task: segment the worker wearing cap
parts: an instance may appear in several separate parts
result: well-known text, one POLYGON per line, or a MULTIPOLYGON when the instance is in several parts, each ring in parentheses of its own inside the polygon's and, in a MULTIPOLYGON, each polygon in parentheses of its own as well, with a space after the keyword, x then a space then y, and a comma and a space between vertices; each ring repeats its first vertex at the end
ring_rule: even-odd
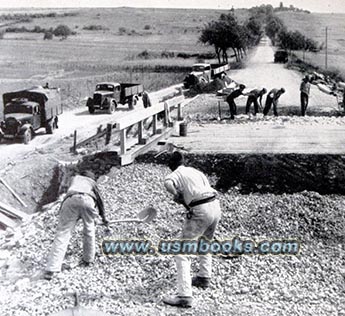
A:
POLYGON ((55 237, 48 259, 44 278, 50 280, 56 272, 60 271, 72 232, 78 220, 81 218, 84 226, 83 233, 83 261, 86 266, 90 265, 94 261, 95 255, 95 218, 100 215, 104 223, 108 223, 105 217, 103 201, 101 197, 95 179, 95 175, 89 171, 84 171, 81 175, 77 175, 72 178, 71 183, 62 203, 59 212, 59 220, 55 237))
POLYGON ((310 87, 311 87, 308 76, 305 76, 302 80, 300 87, 300 92, 301 110, 301 115, 304 116, 305 116, 306 111, 309 101, 310 87))
MULTIPOLYGON (((219 202, 216 198, 216 191, 211 187, 207 178, 203 173, 194 168, 185 166, 183 155, 179 152, 175 152, 171 155, 168 166, 173 171, 165 179, 165 186, 168 192, 173 195, 174 201, 184 205, 188 211, 187 216, 182 232, 181 240, 193 240, 204 237, 210 240, 214 237, 215 230, 221 216, 221 212, 219 202)), ((181 307, 191 307, 192 303, 192 286, 205 288, 209 286, 210 282, 212 266, 212 259, 210 255, 200 255, 199 273, 191 280, 190 273, 190 260, 187 255, 176 255, 175 259, 177 270, 177 296, 163 299, 165 304, 181 307)))
POLYGON ((273 103, 273 112, 275 116, 278 116, 277 108, 278 102, 279 99, 282 94, 285 93, 285 89, 283 88, 279 89, 272 89, 267 95, 265 105, 263 112, 264 116, 266 116, 270 110, 273 103))
POLYGON ((237 89, 232 92, 227 96, 226 100, 229 105, 230 115, 230 119, 234 120, 234 115, 237 115, 237 108, 236 104, 234 100, 238 97, 242 95, 244 95, 243 92, 243 91, 246 87, 245 85, 241 84, 240 84, 238 89, 237 89))

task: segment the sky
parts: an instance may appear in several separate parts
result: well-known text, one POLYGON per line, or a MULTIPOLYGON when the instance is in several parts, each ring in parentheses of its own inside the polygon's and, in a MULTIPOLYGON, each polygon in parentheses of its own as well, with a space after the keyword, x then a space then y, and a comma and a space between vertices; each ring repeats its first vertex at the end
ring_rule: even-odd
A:
POLYGON ((265 1, 259 0, 178 0, 14 0, 10 1, 6 0, 0 0, 0 8, 8 8, 13 7, 17 8, 22 7, 40 7, 47 8, 68 7, 117 7, 121 6, 138 7, 174 8, 200 8, 223 9, 228 9, 234 6, 234 8, 247 8, 263 4, 271 4, 275 7, 279 6, 280 1, 283 1, 285 7, 290 5, 307 10, 314 12, 337 13, 345 13, 345 0, 269 0, 265 1))

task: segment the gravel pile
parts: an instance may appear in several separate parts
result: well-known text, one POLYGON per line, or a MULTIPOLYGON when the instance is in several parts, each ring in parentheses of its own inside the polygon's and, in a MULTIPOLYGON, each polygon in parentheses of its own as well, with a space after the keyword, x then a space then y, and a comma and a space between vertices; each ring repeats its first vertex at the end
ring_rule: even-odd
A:
MULTIPOLYGON (((312 191, 289 195, 258 194, 242 195, 234 188, 228 192, 220 194, 223 215, 216 238, 223 239, 237 236, 251 238, 257 241, 267 238, 298 238, 301 242, 301 253, 296 256, 243 256, 227 260, 216 256, 214 260, 214 275, 210 290, 194 290, 194 308, 181 313, 191 315, 345 315, 345 253, 344 240, 345 222, 343 214, 345 200, 343 196, 322 196, 312 191)), ((58 218, 56 208, 44 213, 37 214, 34 219, 12 237, 10 232, 0 236, 0 262, 2 277, 0 283, 0 315, 46 315, 73 306, 73 298, 69 294, 76 291, 87 295, 81 296, 81 305, 87 308, 99 310, 114 315, 181 315, 180 309, 165 306, 161 301, 163 296, 175 293, 175 265, 171 256, 124 256, 104 257, 99 250, 94 267, 83 267, 79 265, 82 254, 82 224, 78 224, 67 252, 63 272, 50 282, 40 278, 53 240, 58 218)), ((184 219, 181 207, 172 202, 163 187, 163 180, 169 171, 165 166, 141 163, 121 168, 113 167, 109 173, 98 180, 110 219, 134 217, 138 211, 151 204, 158 209, 158 217, 150 224, 123 224, 113 227, 112 238, 147 238, 155 244, 161 239, 172 239, 179 233, 184 219)), ((104 227, 100 225, 97 229, 97 244, 101 243, 106 234, 104 227)), ((214 185, 217 178, 211 177, 211 181, 214 185)))
MULTIPOLYGON (((290 121, 294 123, 305 124, 311 122, 330 122, 334 123, 338 121, 344 123, 344 112, 342 111, 330 108, 325 105, 320 107, 310 106, 307 111, 307 116, 301 118, 300 105, 290 106, 279 104, 277 109, 279 116, 278 118, 273 116, 272 110, 264 120, 262 113, 262 109, 255 119, 255 117, 248 118, 248 115, 245 114, 245 109, 247 97, 242 96, 236 99, 237 109, 238 114, 232 124, 247 123, 250 121, 264 121, 268 122, 273 121, 290 121)), ((184 113, 194 120, 207 122, 216 120, 219 116, 219 109, 218 104, 220 104, 221 118, 229 119, 230 116, 228 103, 224 99, 223 97, 208 93, 204 93, 199 95, 197 99, 189 103, 187 107, 184 108, 184 113)), ((251 111, 253 111, 253 107, 251 107, 251 111)))

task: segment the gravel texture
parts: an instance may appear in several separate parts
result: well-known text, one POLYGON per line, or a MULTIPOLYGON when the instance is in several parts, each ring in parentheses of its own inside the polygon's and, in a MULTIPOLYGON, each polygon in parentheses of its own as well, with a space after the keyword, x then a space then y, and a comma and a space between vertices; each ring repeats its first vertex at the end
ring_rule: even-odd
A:
MULTIPOLYGON (((241 195, 236 187, 219 195, 223 212, 216 238, 221 239, 237 236, 251 238, 257 241, 265 239, 298 238, 301 242, 301 250, 298 256, 243 256, 227 260, 216 256, 214 260, 214 273, 211 288, 207 290, 194 289, 194 308, 186 310, 165 306, 161 301, 162 297, 175 291, 175 266, 172 256, 124 256, 104 257, 99 249, 94 267, 83 267, 79 265, 82 253, 82 223, 78 224, 68 249, 63 272, 50 282, 42 279, 41 274, 54 237, 58 216, 56 208, 36 215, 33 220, 12 236, 10 231, 0 236, 0 263, 2 277, 0 283, 0 315, 46 315, 73 306, 73 298, 68 294, 76 291, 82 294, 80 304, 86 308, 99 310, 112 315, 301 315, 345 315, 345 254, 344 239, 345 225, 344 214, 345 200, 344 196, 326 195, 310 192, 277 195, 269 194, 257 194, 241 195)), ((150 224, 121 224, 113 227, 111 237, 118 238, 147 238, 155 244, 161 239, 175 238, 179 233, 184 219, 182 214, 181 207, 172 202, 163 187, 163 180, 169 171, 166 166, 144 163, 137 163, 123 168, 113 167, 109 173, 98 180, 110 219, 134 217, 138 211, 151 204, 158 209, 158 217, 150 224)), ((101 243, 106 234, 104 226, 97 226, 97 243, 101 243)), ((213 185, 217 182, 216 176, 209 176, 213 185)), ((194 258, 192 267, 197 268, 194 258)))

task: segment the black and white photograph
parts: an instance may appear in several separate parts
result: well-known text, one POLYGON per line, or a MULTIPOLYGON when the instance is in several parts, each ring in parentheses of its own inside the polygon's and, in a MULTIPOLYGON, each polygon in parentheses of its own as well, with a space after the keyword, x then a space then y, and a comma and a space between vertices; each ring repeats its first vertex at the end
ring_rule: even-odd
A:
POLYGON ((345 316, 345 0, 78 0, 12 0, 0 0, 0 316, 179 316, 345 316))

